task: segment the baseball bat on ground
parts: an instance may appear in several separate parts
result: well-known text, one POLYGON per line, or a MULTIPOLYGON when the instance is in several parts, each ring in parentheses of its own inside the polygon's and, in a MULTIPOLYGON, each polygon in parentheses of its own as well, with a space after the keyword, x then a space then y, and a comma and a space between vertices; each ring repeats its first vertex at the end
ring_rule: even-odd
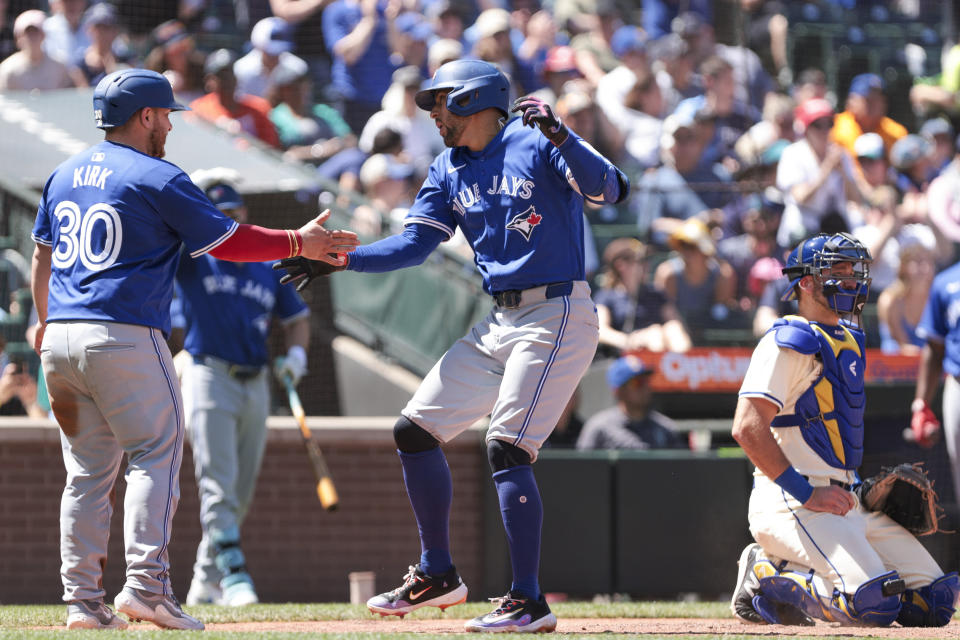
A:
POLYGON ((306 424, 305 413, 298 394, 289 376, 283 376, 283 380, 291 410, 297 422, 317 480, 316 492, 322 507, 326 510, 333 511, 338 508, 338 495, 330 472, 320 448, 306 424))

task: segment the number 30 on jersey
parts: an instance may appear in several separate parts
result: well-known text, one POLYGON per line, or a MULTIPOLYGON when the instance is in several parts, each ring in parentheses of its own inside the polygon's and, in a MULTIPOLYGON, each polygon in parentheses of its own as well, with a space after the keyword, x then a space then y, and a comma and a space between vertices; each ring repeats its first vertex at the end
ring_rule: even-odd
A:
POLYGON ((54 215, 60 224, 59 241, 52 255, 52 263, 55 267, 64 269, 72 267, 78 258, 85 267, 93 272, 103 270, 114 264, 119 254, 122 243, 122 228, 119 214, 111 205, 104 203, 94 203, 82 215, 78 205, 71 201, 63 201, 58 204, 54 211, 54 215))

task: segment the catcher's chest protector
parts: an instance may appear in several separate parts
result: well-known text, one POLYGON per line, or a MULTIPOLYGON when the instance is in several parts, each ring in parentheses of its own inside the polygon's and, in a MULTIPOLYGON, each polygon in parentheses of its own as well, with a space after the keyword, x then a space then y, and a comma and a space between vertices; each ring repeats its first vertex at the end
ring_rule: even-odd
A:
POLYGON ((803 439, 823 460, 833 467, 855 471, 861 464, 863 455, 863 419, 865 407, 864 375, 865 371, 865 338, 863 332, 845 324, 834 326, 810 322, 799 316, 786 316, 775 323, 771 330, 776 332, 776 341, 779 346, 792 349, 805 354, 819 354, 823 367, 821 376, 797 401, 792 415, 778 415, 770 426, 777 427, 800 426, 803 439))

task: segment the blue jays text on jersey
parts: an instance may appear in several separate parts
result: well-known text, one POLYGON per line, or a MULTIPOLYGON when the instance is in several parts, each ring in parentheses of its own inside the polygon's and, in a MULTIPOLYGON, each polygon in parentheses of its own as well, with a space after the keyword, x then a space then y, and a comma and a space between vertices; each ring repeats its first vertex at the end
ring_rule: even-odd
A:
POLYGON ((104 141, 70 158, 54 171, 44 188, 32 236, 36 243, 53 248, 47 321, 83 320, 120 322, 157 328, 169 335, 170 328, 169 308, 173 293, 172 283, 182 243, 194 258, 211 250, 231 236, 238 225, 213 206, 183 171, 171 163, 147 155, 125 145, 104 141))
MULTIPOLYGON (((482 151, 474 152, 465 147, 449 148, 435 160, 404 224, 424 224, 440 230, 450 238, 459 226, 475 252, 475 262, 484 279, 484 289, 489 292, 529 288, 554 282, 584 279, 583 198, 562 153, 537 130, 523 126, 519 118, 510 121, 482 151)), ((600 183, 605 171, 616 171, 607 160, 591 149, 590 168, 600 183)), ((588 146, 571 131, 568 143, 588 146)))
POLYGON ((276 316, 284 323, 309 314, 308 308, 292 286, 280 285, 281 273, 272 269, 271 263, 237 263, 220 260, 204 254, 195 260, 183 255, 176 276, 177 303, 173 305, 175 324, 179 325, 177 314, 181 314, 186 331, 184 346, 190 354, 214 356, 231 363, 248 366, 263 366, 268 360, 266 340, 271 316, 276 316))

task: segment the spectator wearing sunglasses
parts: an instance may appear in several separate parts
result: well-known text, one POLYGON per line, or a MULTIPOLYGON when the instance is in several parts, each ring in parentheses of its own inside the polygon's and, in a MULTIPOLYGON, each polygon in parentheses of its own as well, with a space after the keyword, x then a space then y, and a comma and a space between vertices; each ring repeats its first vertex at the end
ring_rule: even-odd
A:
POLYGON ((856 225, 851 219, 847 207, 848 194, 863 199, 855 177, 854 161, 844 147, 830 139, 831 130, 834 126, 835 112, 830 103, 821 98, 812 98, 802 103, 795 109, 795 123, 802 131, 802 137, 784 149, 778 166, 777 186, 784 194, 785 206, 777 236, 777 244, 782 248, 792 247, 804 238, 820 232, 829 233, 848 231, 856 225))

